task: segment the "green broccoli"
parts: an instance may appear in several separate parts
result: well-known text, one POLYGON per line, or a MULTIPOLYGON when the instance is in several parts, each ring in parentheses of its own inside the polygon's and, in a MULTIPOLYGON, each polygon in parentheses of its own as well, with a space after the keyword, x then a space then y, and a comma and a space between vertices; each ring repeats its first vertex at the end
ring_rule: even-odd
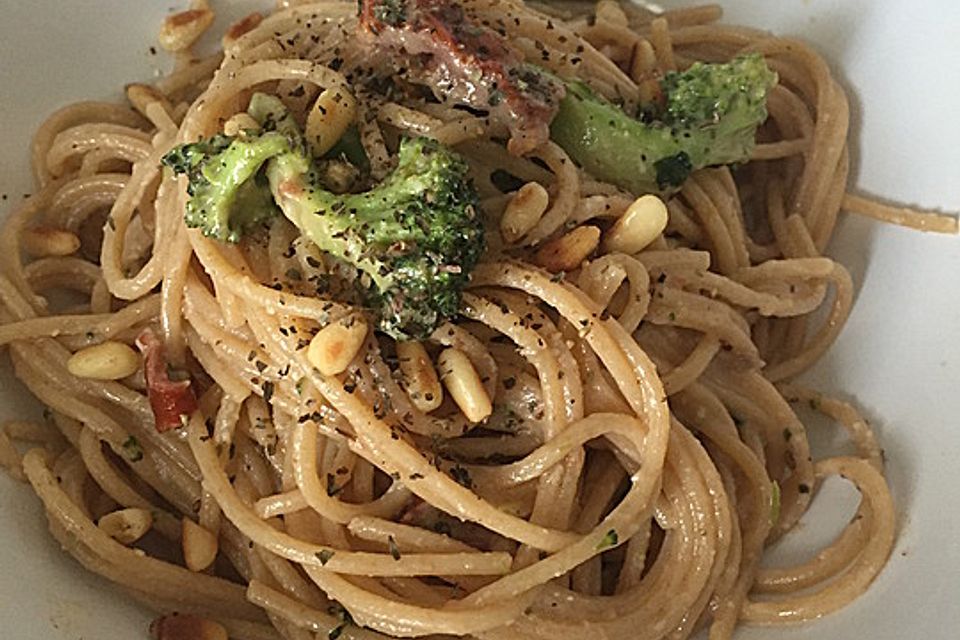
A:
POLYGON ((273 217, 278 211, 269 191, 265 175, 260 169, 265 160, 287 149, 288 143, 281 134, 272 132, 249 142, 222 135, 177 147, 163 157, 162 162, 176 173, 188 175, 188 200, 184 217, 187 226, 201 229, 205 235, 227 242, 237 242, 247 232, 273 217))
POLYGON ((567 83, 567 93, 551 126, 551 138, 581 166, 593 175, 637 194, 669 190, 682 184, 692 171, 705 167, 746 161, 752 151, 757 127, 767 118, 766 95, 776 82, 776 75, 768 69, 761 54, 752 54, 721 64, 696 63, 685 71, 668 73, 660 83, 664 102, 651 108, 643 119, 634 119, 617 107, 597 96, 583 83, 567 83))
POLYGON ((461 293, 484 248, 484 231, 479 214, 477 194, 467 177, 467 162, 450 150, 427 138, 405 139, 400 144, 397 168, 381 183, 365 193, 337 195, 325 189, 297 125, 279 99, 259 93, 252 97, 248 113, 261 124, 263 131, 230 140, 221 136, 173 150, 163 161, 175 171, 189 175, 191 200, 186 215, 188 224, 202 227, 205 233, 225 241, 235 241, 252 221, 261 221, 280 211, 322 250, 354 266, 359 272, 358 282, 365 302, 378 314, 381 329, 397 339, 424 338, 432 332, 435 327, 458 312, 461 293))

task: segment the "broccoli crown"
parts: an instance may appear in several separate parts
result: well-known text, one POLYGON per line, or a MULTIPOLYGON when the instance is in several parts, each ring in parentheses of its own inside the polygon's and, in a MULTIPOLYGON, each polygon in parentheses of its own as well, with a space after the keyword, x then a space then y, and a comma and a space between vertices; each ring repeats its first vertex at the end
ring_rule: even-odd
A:
POLYGON ((483 250, 483 227, 477 211, 477 195, 467 178, 468 167, 462 158, 434 141, 424 138, 401 140, 396 169, 382 182, 368 192, 338 196, 318 188, 316 174, 292 163, 277 162, 268 169, 269 181, 283 212, 321 249, 356 266, 367 278, 360 278, 368 304, 379 309, 381 330, 397 338, 424 338, 442 321, 457 314, 462 290, 483 250))
POLYGON ((637 120, 603 99, 582 83, 569 82, 558 113, 551 126, 551 138, 579 164, 593 175, 637 194, 669 190, 681 185, 693 170, 705 167, 746 161, 752 151, 757 127, 767 118, 766 95, 777 79, 760 54, 752 54, 721 64, 696 63, 685 71, 668 73, 661 82, 664 101, 650 112, 649 121, 637 120))
POLYGON ((468 166, 460 156, 435 141, 423 138, 401 140, 396 169, 382 182, 364 193, 336 195, 324 188, 316 165, 295 122, 279 99, 259 93, 252 96, 248 112, 261 126, 261 132, 248 132, 237 138, 219 136, 176 148, 163 159, 164 164, 189 177, 188 192, 190 197, 185 214, 186 222, 223 241, 236 241, 253 226, 280 211, 322 250, 354 266, 361 273, 358 282, 365 301, 378 314, 381 329, 397 339, 426 338, 436 326, 457 313, 463 289, 484 248, 484 231, 478 211, 478 197, 467 176, 468 166))
POLYGON ((665 123, 672 126, 701 127, 719 123, 736 115, 737 124, 752 128, 766 117, 766 95, 777 79, 766 65, 762 55, 751 54, 736 58, 724 64, 695 63, 683 72, 668 72, 660 83, 666 99, 663 117, 665 123))
MULTIPOLYGON (((484 229, 479 215, 477 194, 467 178, 468 168, 464 160, 432 140, 420 138, 401 143, 398 168, 379 190, 382 198, 392 197, 396 220, 393 226, 409 235, 410 252, 395 258, 386 254, 394 275, 394 284, 381 290, 383 314, 382 321, 389 332, 405 332, 417 336, 427 336, 441 321, 457 314, 462 290, 469 280, 469 274, 479 261, 484 248, 484 229), (422 182, 422 191, 410 191, 410 183, 422 182)), ((367 201, 376 208, 377 196, 375 192, 367 201)), ((381 243, 387 240, 380 231, 381 243)))
POLYGON ((176 147, 162 158, 162 162, 176 173, 188 175, 188 199, 184 217, 187 226, 201 229, 204 234, 225 242, 237 242, 246 233, 276 215, 279 211, 269 191, 265 174, 261 169, 264 161, 289 147, 289 142, 283 135, 273 133, 248 141, 221 135, 176 147))

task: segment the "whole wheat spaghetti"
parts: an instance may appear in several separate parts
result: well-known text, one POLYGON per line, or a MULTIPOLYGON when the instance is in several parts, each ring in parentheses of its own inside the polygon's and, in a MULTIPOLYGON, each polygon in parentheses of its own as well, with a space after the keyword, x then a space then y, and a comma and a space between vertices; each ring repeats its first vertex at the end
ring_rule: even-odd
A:
POLYGON ((955 219, 892 208, 848 192, 848 101, 823 60, 803 43, 721 23, 717 6, 695 7, 656 14, 617 2, 525 4, 511 0, 462 0, 470 19, 498 26, 526 55, 561 76, 585 78, 602 96, 636 104, 649 74, 759 52, 779 77, 749 163, 697 170, 674 194, 647 202, 580 169, 551 141, 520 155, 507 149, 504 127, 486 114, 430 100, 371 93, 348 70, 361 59, 355 3, 286 1, 273 14, 248 16, 225 35, 222 54, 194 60, 188 46, 210 24, 205 4, 164 25, 163 44, 179 52, 177 70, 154 85, 129 85, 130 106, 85 102, 57 111, 37 132, 32 153, 36 192, 7 218, 0 239, 0 337, 18 376, 49 410, 43 422, 10 422, 0 432, 0 463, 31 486, 45 506, 52 533, 80 562, 165 616, 153 628, 160 638, 178 623, 240 639, 290 638, 468 637, 490 639, 685 638, 706 627, 710 638, 731 638, 738 623, 772 625, 815 619, 855 600, 880 572, 895 541, 895 514, 876 437, 853 406, 790 382, 828 350, 850 312, 854 289, 847 269, 823 254, 841 209, 929 230, 956 231, 955 219), (279 96, 318 141, 356 125, 374 177, 389 171, 400 136, 427 136, 463 154, 480 195, 489 244, 454 317, 422 341, 401 344, 370 329, 363 310, 333 294, 304 290, 327 264, 283 217, 236 245, 220 243, 184 226, 185 184, 159 163, 175 145, 250 126, 245 109, 254 91, 279 96), (761 569, 764 547, 792 530, 828 476, 843 476, 861 492, 860 509, 838 538, 804 565, 761 569), (139 352, 152 338, 197 393, 195 409, 170 431, 159 432, 139 352), (813 407, 850 432, 856 454, 813 460, 798 407, 813 407), (341 116, 312 125, 308 114, 343 88, 352 100, 341 116), (332 337, 343 347, 343 357, 312 347, 332 337), (516 184, 505 189, 496 178, 505 172, 516 184))

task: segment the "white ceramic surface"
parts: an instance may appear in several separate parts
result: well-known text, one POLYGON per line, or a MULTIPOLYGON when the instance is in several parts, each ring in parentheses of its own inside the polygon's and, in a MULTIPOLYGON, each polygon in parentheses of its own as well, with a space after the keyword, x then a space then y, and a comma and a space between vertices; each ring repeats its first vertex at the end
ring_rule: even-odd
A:
MULTIPOLYGON (((809 379, 858 402, 880 433, 900 514, 900 536, 888 566, 867 594, 846 610, 812 624, 773 633, 759 628, 740 631, 738 639, 899 640, 910 637, 944 640, 960 637, 960 428, 960 343, 955 334, 960 321, 960 239, 930 236, 846 217, 831 251, 851 268, 858 288, 857 304, 845 333, 809 379)), ((780 0, 727 1, 727 18, 813 41, 824 51, 851 94, 855 126, 855 175, 860 189, 906 203, 960 212, 960 30, 960 4, 949 0, 780 0)), ((166 62, 149 51, 162 16, 181 1, 68 0, 0 1, 0 117, 4 140, 0 148, 0 217, 31 188, 27 166, 29 136, 45 115, 67 102, 89 98, 118 98, 124 82, 151 79, 166 62)), ((27 489, 2 476, 0 484, 0 637, 18 640, 143 639, 148 615, 105 581, 86 572, 50 539, 38 502, 27 489)), ((799 534, 778 547, 775 560, 801 559, 810 553, 811 545, 830 539, 854 506, 852 493, 838 482, 832 482, 799 534)), ((37 406, 9 374, 6 356, 0 358, 0 418, 37 413, 37 406)), ((214 6, 236 16, 257 2, 220 0, 214 6)))

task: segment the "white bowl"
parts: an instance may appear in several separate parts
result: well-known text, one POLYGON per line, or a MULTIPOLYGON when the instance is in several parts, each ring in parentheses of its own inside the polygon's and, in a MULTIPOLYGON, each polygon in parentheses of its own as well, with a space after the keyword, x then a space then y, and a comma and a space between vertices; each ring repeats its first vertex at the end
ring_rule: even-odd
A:
MULTIPOLYGON (((960 291, 955 278, 960 269, 960 240, 889 227, 850 217, 843 219, 830 252, 850 267, 858 288, 857 302, 844 335, 808 379, 858 402, 879 430, 900 515, 899 539, 889 563, 867 594, 843 611, 814 623, 784 630, 746 629, 737 638, 901 640, 905 638, 956 639, 960 626, 960 410, 960 291)), ((960 212, 960 39, 960 4, 945 0, 910 2, 887 0, 743 0, 727 3, 727 21, 745 23, 817 43, 851 94, 854 118, 855 182, 860 190, 909 204, 960 212)), ((0 89, 4 140, 0 152, 0 216, 32 188, 28 168, 28 143, 32 132, 48 113, 68 102, 92 98, 118 98, 125 82, 152 79, 167 60, 150 52, 159 24, 172 2, 79 1, 35 0, 31 2, 3 1, 0 22, 0 89)), ((83 571, 50 537, 38 502, 28 489, 4 477, 0 478, 0 636, 22 640, 121 640, 144 637, 149 616, 103 579, 83 571)), ((839 529, 852 507, 850 492, 833 482, 798 534, 775 551, 779 559, 801 558, 839 529)), ((0 373, 0 418, 37 413, 37 405, 11 376, 4 361, 0 373)), ((219 26, 255 6, 273 4, 248 0, 216 3, 219 26)))

